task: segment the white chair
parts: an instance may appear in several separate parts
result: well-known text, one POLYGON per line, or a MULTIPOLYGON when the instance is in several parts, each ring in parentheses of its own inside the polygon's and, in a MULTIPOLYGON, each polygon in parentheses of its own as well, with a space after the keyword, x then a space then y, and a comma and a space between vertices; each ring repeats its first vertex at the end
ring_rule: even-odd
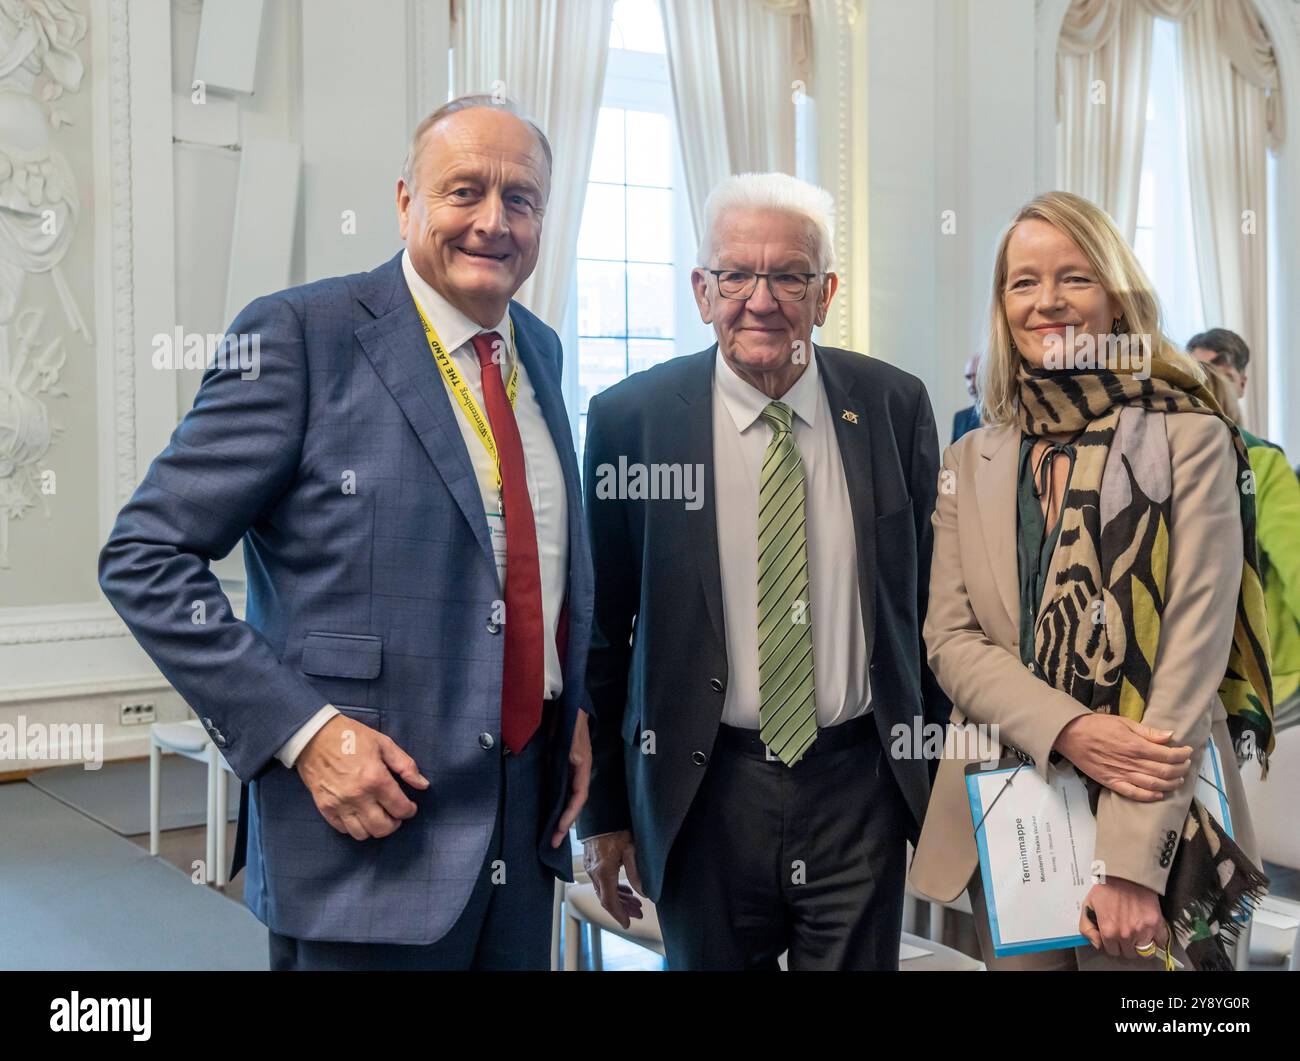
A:
POLYGON ((154 723, 150 728, 150 855, 158 856, 160 844, 160 804, 162 751, 168 751, 207 764, 207 787, 205 867, 205 881, 223 887, 228 883, 226 863, 226 812, 228 793, 227 773, 234 773, 198 720, 192 719, 184 722, 154 723))
MULTIPOLYGON (((909 885, 905 894, 905 904, 924 905, 928 908, 928 924, 924 938, 933 943, 942 944, 947 913, 949 909, 972 917, 972 912, 968 893, 964 890, 954 900, 944 903, 933 901, 913 891, 909 885)), ((905 919, 905 926, 910 923, 905 919)))
MULTIPOLYGON (((1300 727, 1292 727, 1279 734, 1270 761, 1269 780, 1261 781, 1257 765, 1248 763, 1242 772, 1242 779, 1261 856, 1273 864, 1291 869, 1300 869, 1300 832, 1295 825, 1295 808, 1300 802, 1300 727)), ((1249 965, 1300 967, 1300 903, 1267 894, 1239 938, 1245 942, 1238 950, 1238 968, 1249 965)))
MULTIPOLYGON (((919 911, 923 905, 928 911, 928 922, 924 938, 933 943, 942 943, 947 911, 952 910, 972 917, 972 913, 968 893, 964 890, 952 901, 944 903, 934 901, 913 890, 909 882, 905 890, 904 921, 904 930, 919 933, 919 911)), ((907 846, 907 864, 910 872, 914 850, 910 842, 907 846)))
POLYGON ((601 933, 607 931, 663 957, 665 953, 661 931, 654 905, 647 899, 642 899, 643 915, 642 919, 632 919, 628 929, 624 929, 600 904, 593 885, 587 880, 564 886, 565 940, 564 971, 578 970, 580 941, 584 927, 590 927, 591 966, 594 971, 601 971, 603 967, 601 933))

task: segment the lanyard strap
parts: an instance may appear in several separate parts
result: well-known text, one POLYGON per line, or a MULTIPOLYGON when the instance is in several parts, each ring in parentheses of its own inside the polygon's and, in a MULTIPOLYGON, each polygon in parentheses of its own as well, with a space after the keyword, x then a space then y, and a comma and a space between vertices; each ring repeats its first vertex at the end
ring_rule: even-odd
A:
MULTIPOLYGON (((459 406, 489 455, 496 473, 496 484, 499 491, 501 486, 500 458, 489 420, 477 402, 465 379, 461 374, 417 301, 416 306, 436 365, 456 399, 459 406)), ((515 405, 518 390, 519 370, 517 356, 507 383, 506 393, 512 409, 515 405)), ((515 339, 514 325, 511 319, 510 326, 512 347, 515 339)))

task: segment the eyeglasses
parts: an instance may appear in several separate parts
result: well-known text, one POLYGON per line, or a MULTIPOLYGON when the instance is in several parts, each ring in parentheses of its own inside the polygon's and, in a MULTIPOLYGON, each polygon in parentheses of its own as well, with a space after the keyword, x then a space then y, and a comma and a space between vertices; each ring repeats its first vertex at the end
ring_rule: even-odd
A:
POLYGON ((818 273, 757 273, 734 270, 716 270, 705 270, 715 277, 721 297, 732 300, 746 300, 754 294, 759 279, 765 279, 775 301, 782 302, 800 301, 805 297, 811 282, 824 274, 818 273))

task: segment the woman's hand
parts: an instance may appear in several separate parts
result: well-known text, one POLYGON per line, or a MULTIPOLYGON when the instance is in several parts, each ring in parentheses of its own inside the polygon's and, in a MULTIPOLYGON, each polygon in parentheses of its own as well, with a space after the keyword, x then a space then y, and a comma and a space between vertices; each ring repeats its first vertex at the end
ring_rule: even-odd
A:
POLYGON ((1085 898, 1079 924, 1081 933, 1087 937, 1095 949, 1103 949, 1110 957, 1141 958, 1148 956, 1138 954, 1137 949, 1153 942, 1162 948, 1169 947, 1168 929, 1159 905, 1159 895, 1148 887, 1120 878, 1111 878, 1105 882, 1094 885, 1085 898), (1096 925, 1088 916, 1089 908, 1096 914, 1096 925))
POLYGON ((1052 747, 1089 777, 1121 796, 1141 802, 1155 802, 1164 798, 1164 793, 1178 791, 1190 769, 1192 747, 1168 747, 1172 731, 1156 730, 1120 716, 1093 713, 1075 718, 1062 729, 1052 747))

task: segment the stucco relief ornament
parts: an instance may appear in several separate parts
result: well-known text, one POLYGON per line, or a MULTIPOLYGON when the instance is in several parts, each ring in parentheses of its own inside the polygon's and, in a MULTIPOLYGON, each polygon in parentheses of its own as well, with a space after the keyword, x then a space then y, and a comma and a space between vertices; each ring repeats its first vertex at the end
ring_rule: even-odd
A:
POLYGON ((58 433, 43 398, 66 395, 56 386, 66 357, 59 335, 42 343, 39 334, 44 317, 39 311, 20 309, 28 276, 49 275, 70 328, 89 343, 92 337, 60 266, 75 235, 80 205, 75 179, 66 157, 52 145, 52 131, 70 122, 58 104, 65 91, 78 92, 85 69, 75 49, 88 30, 86 16, 65 0, 0 0, 0 567, 8 567, 8 523, 44 499, 41 463, 58 433))

